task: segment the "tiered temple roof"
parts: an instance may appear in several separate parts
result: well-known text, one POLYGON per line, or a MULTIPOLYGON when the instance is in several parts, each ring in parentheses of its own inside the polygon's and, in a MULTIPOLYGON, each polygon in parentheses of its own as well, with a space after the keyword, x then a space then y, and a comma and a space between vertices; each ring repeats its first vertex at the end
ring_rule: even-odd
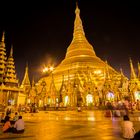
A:
POLYGON ((0 84, 4 83, 3 82, 5 71, 6 57, 6 53, 5 44, 4 39, 5 41, 5 34, 3 31, 2 39, 0 43, 0 84))
POLYGON ((28 65, 27 63, 25 70, 25 72, 23 80, 21 85, 22 89, 24 87, 31 87, 29 76, 28 71, 28 65))
MULTIPOLYGON (((54 82, 57 89, 57 90, 61 89, 61 85, 63 80, 62 77, 63 74, 65 78, 64 81, 66 81, 70 80, 72 84, 73 82, 74 84, 75 75, 78 75, 78 79, 81 79, 81 84, 83 85, 85 81, 89 80, 89 76, 93 84, 95 84, 95 86, 102 87, 104 83, 106 76, 106 67, 108 70, 109 74, 112 81, 118 82, 121 78, 121 74, 115 70, 109 65, 107 64, 102 60, 98 57, 97 57, 92 45, 90 44, 86 38, 82 23, 82 21, 80 17, 80 10, 78 7, 78 5, 76 5, 75 15, 74 28, 73 34, 73 38, 68 48, 67 49, 66 55, 64 59, 54 70, 52 73, 54 78, 54 82)), ((48 76, 50 77, 45 77, 40 79, 38 83, 38 84, 44 81, 48 84, 47 85, 48 89, 51 83, 52 77, 53 76, 48 76)))
POLYGON ((13 85, 18 86, 18 81, 16 75, 15 67, 13 55, 13 47, 11 47, 10 55, 9 56, 6 63, 5 75, 4 82, 6 85, 13 85))
POLYGON ((0 43, 0 104, 4 105, 8 105, 9 103, 13 105, 13 104, 17 104, 19 100, 19 93, 24 93, 24 90, 23 89, 19 87, 19 85, 16 75, 15 65, 13 55, 13 47, 11 47, 10 55, 9 56, 7 60, 6 53, 6 49, 4 39, 5 41, 5 34, 3 31, 2 40, 0 43))

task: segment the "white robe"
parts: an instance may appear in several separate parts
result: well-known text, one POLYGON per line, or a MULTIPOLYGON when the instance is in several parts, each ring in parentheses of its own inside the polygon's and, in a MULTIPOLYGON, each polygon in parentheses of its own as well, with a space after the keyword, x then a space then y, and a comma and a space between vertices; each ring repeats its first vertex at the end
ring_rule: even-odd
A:
POLYGON ((122 133, 124 138, 128 138, 129 139, 134 138, 135 131, 133 125, 134 124, 130 121, 123 121, 122 124, 122 133))

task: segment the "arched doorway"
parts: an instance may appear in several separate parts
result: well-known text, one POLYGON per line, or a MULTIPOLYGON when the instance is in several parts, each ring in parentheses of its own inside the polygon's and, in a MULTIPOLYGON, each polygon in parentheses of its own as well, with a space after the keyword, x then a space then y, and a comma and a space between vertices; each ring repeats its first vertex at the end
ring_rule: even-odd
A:
POLYGON ((68 106, 69 104, 69 96, 67 94, 64 98, 64 106, 68 106))
POLYGON ((136 91, 134 94, 135 100, 140 100, 140 91, 136 91))
POLYGON ((115 97, 113 92, 108 92, 106 96, 107 100, 112 101, 114 101, 114 97, 115 97))
POLYGON ((86 97, 86 100, 87 106, 93 105, 93 96, 90 94, 89 93, 86 97))

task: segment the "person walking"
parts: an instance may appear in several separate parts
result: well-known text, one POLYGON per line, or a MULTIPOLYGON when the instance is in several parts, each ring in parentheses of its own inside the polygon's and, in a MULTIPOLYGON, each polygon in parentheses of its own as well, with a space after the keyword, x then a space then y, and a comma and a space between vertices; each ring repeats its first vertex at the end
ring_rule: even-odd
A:
POLYGON ((123 117, 122 128, 122 132, 123 138, 130 139, 128 140, 133 140, 134 139, 135 131, 134 127, 133 126, 133 122, 131 122, 128 116, 129 115, 124 115, 123 117))

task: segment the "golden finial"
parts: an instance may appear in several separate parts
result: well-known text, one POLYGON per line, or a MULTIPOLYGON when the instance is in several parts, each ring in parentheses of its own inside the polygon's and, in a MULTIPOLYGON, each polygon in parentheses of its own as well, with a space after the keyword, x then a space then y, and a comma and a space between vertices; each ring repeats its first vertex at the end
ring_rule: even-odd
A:
POLYGON ((120 68, 120 72, 122 76, 124 75, 123 72, 122 68, 120 68))
POLYGON ((76 14, 80 14, 80 9, 78 7, 78 1, 76 1, 76 8, 75 12, 76 14))
POLYGON ((133 63, 130 57, 130 75, 131 79, 135 79, 136 77, 135 71, 134 68, 133 63))
POLYGON ((138 79, 140 79, 140 63, 138 61, 138 79))
POLYGON ((131 57, 129 58, 130 64, 132 62, 131 57))
POLYGON ((3 30, 2 41, 3 43, 5 39, 5 32, 3 30))
POLYGON ((105 64, 107 64, 108 66, 108 61, 106 60, 105 59, 105 64))
POLYGON ((10 53, 10 57, 13 57, 13 44, 11 47, 10 53))

